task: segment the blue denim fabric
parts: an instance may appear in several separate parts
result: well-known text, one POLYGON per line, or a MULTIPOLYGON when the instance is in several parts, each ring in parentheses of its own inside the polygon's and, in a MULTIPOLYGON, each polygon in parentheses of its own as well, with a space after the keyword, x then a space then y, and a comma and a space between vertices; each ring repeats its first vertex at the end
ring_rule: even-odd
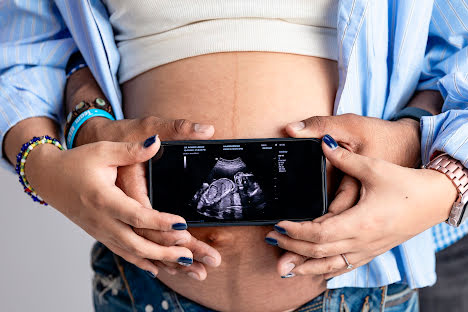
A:
MULTIPOLYGON (((93 298, 96 312, 152 312, 157 311, 166 312, 212 312, 213 310, 200 305, 178 294, 160 282, 150 277, 142 270, 118 257, 100 243, 95 243, 92 252, 92 266, 95 273, 93 281, 93 298)), ((372 312, 376 311, 397 312, 415 312, 419 311, 417 290, 412 290, 403 284, 393 284, 388 286, 375 288, 344 288, 328 290, 294 311, 301 312, 313 312, 317 311, 338 312, 372 312)))

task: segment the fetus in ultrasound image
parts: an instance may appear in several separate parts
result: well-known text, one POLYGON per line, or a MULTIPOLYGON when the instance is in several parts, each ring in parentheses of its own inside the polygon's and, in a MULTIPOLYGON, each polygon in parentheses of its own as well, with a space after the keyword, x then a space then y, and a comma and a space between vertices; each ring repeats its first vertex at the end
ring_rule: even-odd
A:
POLYGON ((261 218, 266 205, 265 199, 261 188, 254 175, 248 169, 245 163, 239 157, 231 160, 219 158, 213 168, 192 199, 192 206, 196 207, 197 212, 206 216, 218 219, 232 219, 236 220, 246 218, 261 218))

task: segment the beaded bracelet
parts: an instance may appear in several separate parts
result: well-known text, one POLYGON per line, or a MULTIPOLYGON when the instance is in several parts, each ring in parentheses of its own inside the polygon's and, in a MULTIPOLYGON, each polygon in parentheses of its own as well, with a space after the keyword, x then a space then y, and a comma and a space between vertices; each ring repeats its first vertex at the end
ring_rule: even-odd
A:
POLYGON ((39 203, 47 206, 48 204, 36 193, 27 180, 25 174, 25 166, 26 160, 30 152, 37 146, 41 144, 52 144, 59 148, 60 150, 64 150, 62 146, 58 140, 46 135, 41 137, 33 137, 33 139, 26 143, 22 145, 21 149, 16 158, 17 162, 16 167, 16 172, 19 176, 19 181, 24 188, 25 193, 31 196, 34 202, 39 202, 39 203))
MULTIPOLYGON (((101 117, 105 117, 112 120, 115 120, 115 117, 113 113, 111 105, 104 100, 105 99, 97 98, 91 103, 86 101, 82 101, 76 105, 74 109, 67 115, 66 122, 64 128, 64 135, 67 140, 67 148, 70 149, 73 147, 73 141, 70 136, 70 131, 73 125, 80 115, 81 115, 87 111, 93 109, 97 109, 102 110, 99 115, 106 115, 101 117), (68 141, 72 141, 69 144, 68 141), (70 140, 67 139, 70 137, 70 140)), ((75 135, 79 127, 75 127, 74 129, 75 135)), ((98 117, 97 115, 92 117, 98 117)), ((84 116, 79 117, 83 118, 84 116)))

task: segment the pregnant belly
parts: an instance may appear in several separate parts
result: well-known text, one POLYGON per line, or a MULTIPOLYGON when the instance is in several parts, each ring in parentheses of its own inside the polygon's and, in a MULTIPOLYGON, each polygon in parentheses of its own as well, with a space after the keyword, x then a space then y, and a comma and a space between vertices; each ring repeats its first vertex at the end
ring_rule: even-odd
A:
MULTIPOLYGON (((152 115, 164 118, 177 119, 185 118, 195 122, 212 124, 215 128, 214 139, 258 138, 285 137, 284 127, 287 123, 318 115, 331 115, 338 83, 337 62, 314 57, 289 54, 258 52, 230 52, 204 55, 185 59, 158 67, 142 74, 123 84, 124 111, 127 118, 139 118, 152 115)), ((204 281, 196 281, 182 274, 171 276, 162 271, 158 276, 161 281, 181 295, 210 308, 221 311, 284 311, 296 308, 315 297, 325 290, 325 282, 321 276, 310 276, 281 279, 276 270, 277 261, 283 252, 278 248, 267 245, 264 241, 265 235, 273 228, 265 226, 243 226, 239 227, 210 227, 189 229, 193 236, 211 245, 221 253, 223 263, 217 268, 208 268, 208 278, 204 281)))

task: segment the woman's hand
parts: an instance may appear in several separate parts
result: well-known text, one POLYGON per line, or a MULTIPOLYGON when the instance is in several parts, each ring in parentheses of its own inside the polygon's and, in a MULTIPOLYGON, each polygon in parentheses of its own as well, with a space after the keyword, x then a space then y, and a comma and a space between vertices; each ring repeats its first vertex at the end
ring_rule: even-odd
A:
POLYGON ((104 244, 115 253, 144 270, 157 274, 159 269, 151 260, 159 260, 177 263, 190 261, 194 256, 189 248, 177 246, 169 246, 168 242, 174 243, 191 241, 187 231, 174 231, 173 229, 186 228, 186 222, 182 217, 156 211, 127 196, 121 189, 116 186, 117 168, 143 162, 155 155, 161 142, 154 136, 141 143, 125 143, 103 142, 89 144, 66 151, 60 151, 52 145, 40 145, 30 153, 25 169, 29 182, 41 197, 96 239, 104 244), (160 242, 156 243, 136 234, 132 228, 143 228, 155 231, 160 242))
POLYGON ((282 276, 307 274, 322 275, 327 278, 339 275, 347 271, 345 262, 340 254, 345 254, 350 263, 356 268, 367 263, 377 256, 404 242, 431 227, 447 219, 452 205, 457 195, 457 190, 449 179, 443 174, 434 170, 405 168, 388 162, 356 154, 341 147, 330 137, 326 136, 322 145, 325 155, 332 165, 359 181, 362 186, 359 202, 353 207, 338 214, 320 218, 313 221, 297 223, 283 220, 275 228, 278 232, 271 231, 267 236, 269 243, 277 244, 280 248, 291 251, 283 255, 278 262, 278 271, 282 276))
MULTIPOLYGON (((126 142, 139 142, 153 133, 158 133, 160 138, 164 140, 191 140, 210 139, 214 133, 213 126, 194 123, 186 119, 172 120, 151 116, 140 119, 128 119, 113 121, 102 118, 92 118, 84 124, 77 134, 76 142, 78 146, 88 143, 103 141, 126 142)), ((179 272, 187 274, 196 279, 203 280, 207 277, 206 265, 213 267, 219 266, 221 259, 219 252, 207 244, 195 238, 187 231, 183 231, 183 237, 178 237, 171 240, 161 236, 161 232, 141 228, 136 231, 139 235, 157 243, 167 246, 176 244, 188 248, 193 254, 195 262, 188 267, 167 262, 157 262, 158 266, 171 274, 179 272)), ((129 165, 118 167, 116 185, 128 196, 134 199, 146 208, 152 209, 148 196, 145 167, 143 163, 137 163, 129 165)))
MULTIPOLYGON (((376 118, 361 116, 353 114, 346 114, 337 116, 314 116, 303 121, 289 124, 284 130, 292 137, 301 138, 315 137, 320 139, 327 133, 333 137, 340 145, 357 154, 388 161, 406 167, 414 167, 420 162, 420 144, 419 123, 411 119, 404 119, 397 121, 388 121, 376 118)), ((353 206, 359 198, 360 184, 357 180, 349 175, 345 174, 336 190, 335 195, 328 209, 330 214, 337 214, 353 206)), ((327 165, 327 170, 331 175, 330 183, 336 175, 332 173, 332 166, 327 165)), ((329 191, 333 193, 329 184, 329 191)))

